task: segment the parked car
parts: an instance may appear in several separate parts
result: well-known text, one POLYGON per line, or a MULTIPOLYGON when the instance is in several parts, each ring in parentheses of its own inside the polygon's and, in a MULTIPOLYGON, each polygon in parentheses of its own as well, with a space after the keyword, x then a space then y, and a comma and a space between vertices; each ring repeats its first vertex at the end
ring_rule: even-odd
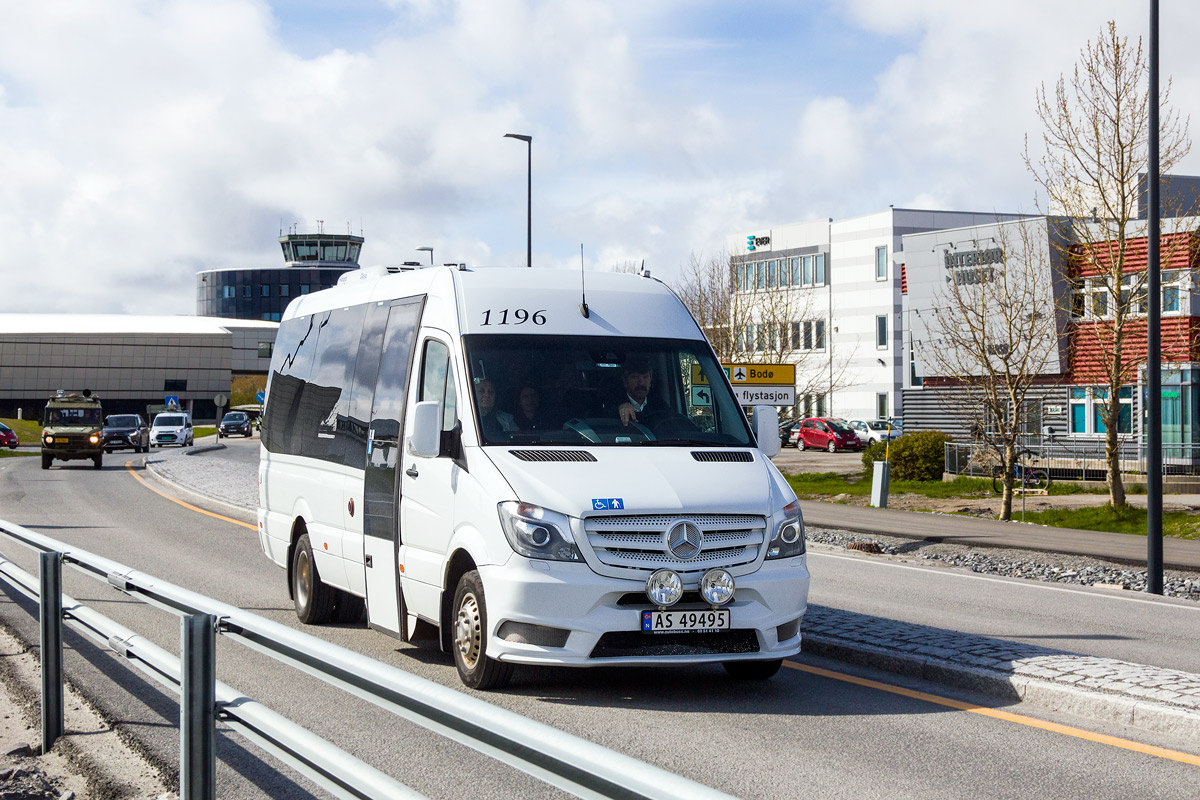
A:
POLYGON ((845 420, 833 418, 807 418, 800 423, 798 434, 798 446, 801 450, 809 448, 825 449, 832 453, 839 450, 862 450, 865 446, 863 442, 845 420))
POLYGON ((131 449, 138 453, 148 452, 150 448, 150 431, 144 419, 138 414, 115 414, 106 416, 102 432, 104 449, 106 453, 111 453, 117 450, 131 449))
POLYGON ((252 436, 252 425, 250 417, 244 412, 238 411, 232 411, 225 414, 218 426, 218 438, 235 435, 240 435, 247 438, 252 436))
POLYGON ((782 421, 779 427, 780 443, 781 447, 789 446, 793 428, 799 424, 793 419, 782 421))
POLYGON ((171 444, 177 444, 183 446, 189 446, 193 444, 193 429, 191 421, 187 414, 180 412, 164 412, 156 415, 152 424, 150 434, 151 446, 163 446, 171 444))
POLYGON ((0 423, 0 446, 8 447, 15 450, 19 444, 19 440, 17 434, 10 428, 2 423, 0 423))
POLYGON ((861 440, 868 444, 895 439, 901 434, 899 427, 892 425, 888 420, 876 419, 870 420, 852 419, 847 422, 861 440))
POLYGON ((800 436, 801 422, 794 422, 788 430, 787 440, 784 445, 800 448, 800 436))

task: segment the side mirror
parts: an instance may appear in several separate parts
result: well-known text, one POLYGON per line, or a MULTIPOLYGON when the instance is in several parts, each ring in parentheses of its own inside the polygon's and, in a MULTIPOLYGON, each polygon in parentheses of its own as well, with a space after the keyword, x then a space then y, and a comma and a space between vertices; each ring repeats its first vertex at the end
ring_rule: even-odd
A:
POLYGON ((442 404, 438 401, 423 401, 417 403, 414 409, 409 427, 411 433, 407 440, 407 449, 410 454, 426 458, 436 458, 441 452, 442 404))
POLYGON ((775 406, 755 406, 753 410, 755 431, 759 449, 768 457, 772 457, 778 455, 780 451, 780 444, 778 430, 779 425, 778 410, 775 406))

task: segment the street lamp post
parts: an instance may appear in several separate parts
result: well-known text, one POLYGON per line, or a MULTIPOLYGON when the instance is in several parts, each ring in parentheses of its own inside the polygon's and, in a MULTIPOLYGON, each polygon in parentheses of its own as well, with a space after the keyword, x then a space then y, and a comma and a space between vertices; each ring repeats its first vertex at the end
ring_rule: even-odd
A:
POLYGON ((504 138, 512 138, 526 142, 528 146, 527 192, 527 267, 531 268, 532 264, 531 253, 531 162, 532 136, 519 134, 508 133, 504 135, 504 138))
POLYGON ((426 251, 430 254, 430 264, 433 265, 434 251, 434 247, 425 246, 416 248, 416 252, 417 251, 421 252, 426 251))

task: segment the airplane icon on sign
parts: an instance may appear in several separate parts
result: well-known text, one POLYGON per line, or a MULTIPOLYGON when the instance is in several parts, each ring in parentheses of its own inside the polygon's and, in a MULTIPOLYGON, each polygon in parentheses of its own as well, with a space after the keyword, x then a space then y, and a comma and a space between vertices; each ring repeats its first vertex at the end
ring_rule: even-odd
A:
POLYGON ((736 381, 745 381, 747 376, 745 367, 737 367, 734 371, 734 375, 733 379, 736 381))

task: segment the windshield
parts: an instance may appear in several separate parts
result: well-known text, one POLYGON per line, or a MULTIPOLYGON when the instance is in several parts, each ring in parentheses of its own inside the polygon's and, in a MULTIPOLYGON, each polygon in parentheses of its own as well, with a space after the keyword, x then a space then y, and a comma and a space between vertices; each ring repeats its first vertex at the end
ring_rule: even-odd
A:
POLYGON ((138 423, 137 417, 132 415, 111 415, 106 420, 106 425, 110 427, 137 427, 138 423))
POLYGON ((867 424, 872 430, 879 430, 884 431, 889 428, 889 424, 883 421, 875 420, 873 421, 868 421, 867 424))
POLYGON ((834 432, 843 434, 851 432, 851 430, 845 422, 841 420, 832 420, 826 420, 828 425, 834 432))
POLYGON ((705 446, 750 446, 753 440, 740 409, 705 341, 666 339, 473 334, 463 338, 473 402, 483 444, 705 446))
POLYGON ((241 412, 232 412, 227 414, 223 417, 222 421, 227 423, 242 422, 246 421, 247 418, 245 414, 241 412))
POLYGON ((175 415, 159 414, 154 421, 154 426, 159 427, 179 427, 185 425, 185 417, 181 415, 175 415))
POLYGON ((102 414, 100 408, 88 407, 86 408, 52 408, 46 410, 46 425, 52 426, 57 425, 101 425, 102 414))

